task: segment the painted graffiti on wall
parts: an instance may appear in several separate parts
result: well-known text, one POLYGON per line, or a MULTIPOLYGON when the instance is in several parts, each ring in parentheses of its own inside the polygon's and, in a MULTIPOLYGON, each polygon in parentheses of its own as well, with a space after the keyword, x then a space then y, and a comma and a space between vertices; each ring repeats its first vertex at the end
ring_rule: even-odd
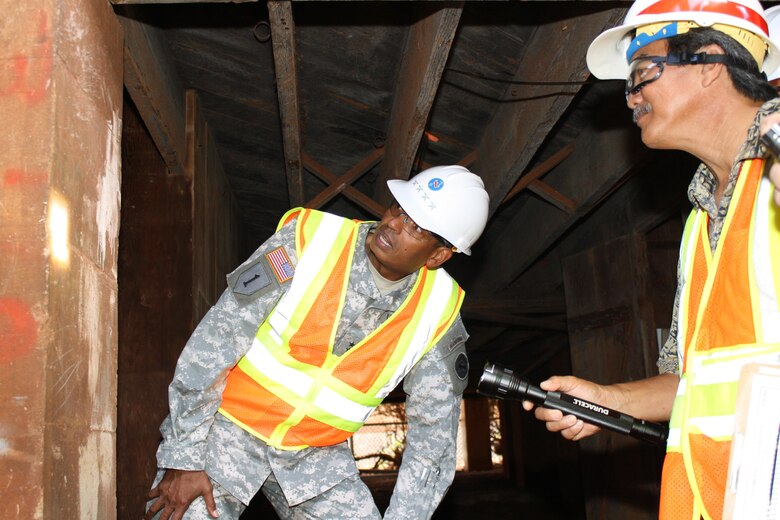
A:
POLYGON ((27 353, 35 344, 37 333, 37 325, 28 305, 18 299, 10 298, 0 298, 0 364, 6 364, 27 353))
POLYGON ((47 181, 47 173, 44 171, 34 171, 17 168, 8 168, 3 171, 2 175, 0 175, 0 180, 4 186, 10 187, 14 186, 33 185, 42 184, 47 181))
MULTIPOLYGON (((51 82, 53 63, 53 49, 50 22, 47 12, 39 8, 28 21, 29 27, 20 27, 20 37, 16 41, 16 47, 9 51, 10 58, 3 61, 0 67, 0 97, 16 98, 29 105, 37 103, 44 99, 51 82)), ((6 293, 0 299, 0 364, 6 364, 28 353, 33 347, 37 339, 37 324, 28 304, 22 300, 6 293)), ((22 189, 43 184, 47 181, 47 172, 26 168, 9 167, 0 169, 0 187, 22 189)), ((20 248, 2 254, 7 258, 12 258, 24 253, 20 248)))
POLYGON ((11 59, 5 61, 2 74, 0 74, 0 96, 7 96, 16 95, 29 104, 37 103, 43 99, 51 81, 53 54, 49 20, 45 11, 39 9, 36 22, 38 27, 32 32, 35 41, 30 42, 28 47, 12 55, 11 59))

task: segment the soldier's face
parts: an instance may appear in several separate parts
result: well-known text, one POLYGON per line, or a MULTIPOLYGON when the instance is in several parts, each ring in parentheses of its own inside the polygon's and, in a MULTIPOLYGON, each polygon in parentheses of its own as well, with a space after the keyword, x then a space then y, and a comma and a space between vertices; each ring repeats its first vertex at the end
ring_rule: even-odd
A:
POLYGON ((428 264, 435 257, 438 250, 443 247, 439 241, 429 233, 422 237, 415 236, 404 229, 405 225, 404 220, 409 218, 403 213, 399 213, 388 209, 385 213, 373 232, 366 238, 366 249, 369 259, 382 276, 390 280, 398 280, 428 264))

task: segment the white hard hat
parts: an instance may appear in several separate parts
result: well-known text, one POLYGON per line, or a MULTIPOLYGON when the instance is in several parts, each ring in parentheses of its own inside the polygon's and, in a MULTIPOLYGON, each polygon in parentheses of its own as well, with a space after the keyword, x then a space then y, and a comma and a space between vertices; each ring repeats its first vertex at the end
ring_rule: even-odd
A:
POLYGON ((456 247, 458 251, 470 256, 472 246, 481 235, 486 225, 488 214, 489 198, 481 178, 462 166, 456 165, 432 167, 421 172, 409 180, 387 180, 388 187, 398 203, 417 225, 444 238, 456 247))
MULTIPOLYGON (((741 30, 757 36, 766 47, 767 55, 756 58, 760 65, 763 58, 763 67, 758 67, 765 71, 774 71, 780 63, 780 53, 777 46, 770 40, 768 27, 763 8, 758 0, 636 0, 630 8, 622 25, 605 31, 595 38, 588 49, 586 58, 588 67, 592 74, 601 79, 626 79, 629 73, 628 60, 629 47, 632 41, 634 30, 639 27, 666 22, 692 22, 701 27, 708 27, 716 25, 715 29, 722 30, 724 26, 731 28, 735 33, 741 30)), ((746 45, 738 36, 736 41, 746 45)), ((666 37, 675 35, 670 33, 666 37)))
MULTIPOLYGON (((777 5, 765 10, 765 16, 768 26, 770 38, 775 42, 780 42, 780 15, 780 5, 777 5)), ((780 78, 780 65, 774 69, 776 70, 770 72, 769 69, 766 69, 769 82, 780 78)))

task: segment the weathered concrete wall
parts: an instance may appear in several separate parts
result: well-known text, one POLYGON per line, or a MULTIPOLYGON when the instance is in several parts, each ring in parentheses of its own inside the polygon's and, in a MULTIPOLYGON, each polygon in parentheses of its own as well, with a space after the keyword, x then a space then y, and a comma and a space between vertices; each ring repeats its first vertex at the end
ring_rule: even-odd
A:
POLYGON ((120 151, 122 88, 122 33, 106 0, 35 0, 23 2, 0 0, 0 123, 0 282, 0 491, 3 510, 18 518, 99 519, 115 517, 115 453, 117 318, 117 244, 120 204, 120 151))

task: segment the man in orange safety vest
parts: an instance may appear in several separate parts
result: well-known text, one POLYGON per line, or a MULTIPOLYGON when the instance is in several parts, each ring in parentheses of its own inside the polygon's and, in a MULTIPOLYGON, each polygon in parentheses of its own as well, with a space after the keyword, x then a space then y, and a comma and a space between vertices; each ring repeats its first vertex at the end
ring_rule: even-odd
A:
POLYGON ((397 483, 384 519, 430 518, 454 478, 457 428, 462 393, 468 381, 467 333, 458 313, 465 293, 441 266, 457 251, 468 255, 487 222, 488 196, 481 178, 460 165, 431 167, 408 180, 387 181, 395 201, 378 222, 359 221, 299 207, 283 215, 275 234, 227 278, 228 287, 198 326, 182 352, 169 391, 170 413, 161 426, 162 440, 157 452, 158 474, 149 496, 146 518, 237 519, 260 489, 282 518, 382 519, 367 486, 361 480, 348 440, 396 385, 403 384, 409 429, 397 483))
MULTIPOLYGON (((758 0, 636 0, 629 9, 623 24, 600 34, 588 48, 587 62, 592 74, 601 79, 626 79, 625 99, 646 146, 657 149, 675 149, 689 152, 701 161, 688 190, 693 209, 686 224, 680 251, 677 288, 670 337, 659 355, 659 376, 620 384, 601 385, 571 376, 555 376, 540 384, 544 390, 564 392, 651 421, 671 421, 661 486, 660 518, 717 519, 722 515, 736 403, 736 389, 741 367, 750 362, 780 363, 780 199, 767 170, 774 161, 759 138, 780 107, 775 90, 765 79, 780 63, 778 48, 771 42, 763 9, 758 0)), ((534 415, 567 439, 578 440, 598 432, 598 428, 555 410, 537 408, 534 415)))

